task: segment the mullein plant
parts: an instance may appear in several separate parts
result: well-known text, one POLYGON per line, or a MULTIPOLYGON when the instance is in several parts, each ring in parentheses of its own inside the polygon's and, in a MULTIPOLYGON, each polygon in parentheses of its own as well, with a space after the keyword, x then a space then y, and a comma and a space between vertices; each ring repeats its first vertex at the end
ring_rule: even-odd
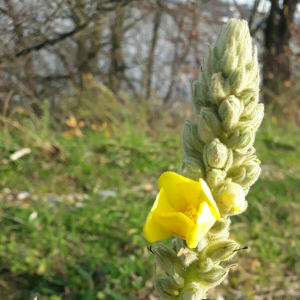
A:
POLYGON ((192 83, 194 114, 194 121, 185 120, 182 137, 183 157, 179 173, 166 172, 161 175, 158 182, 160 190, 142 231, 149 242, 155 242, 174 235, 172 246, 168 247, 160 243, 153 250, 155 263, 154 274, 154 286, 162 300, 196 300, 205 299, 208 290, 218 285, 224 280, 232 266, 229 262, 239 249, 239 243, 229 238, 230 217, 244 212, 247 207, 246 196, 250 188, 260 175, 260 162, 256 157, 253 145, 256 132, 262 121, 264 113, 264 105, 259 103, 259 71, 257 55, 257 48, 253 48, 247 21, 231 19, 221 30, 213 47, 209 49, 209 56, 200 75, 200 79, 192 83), (157 266, 162 270, 157 276, 157 266))

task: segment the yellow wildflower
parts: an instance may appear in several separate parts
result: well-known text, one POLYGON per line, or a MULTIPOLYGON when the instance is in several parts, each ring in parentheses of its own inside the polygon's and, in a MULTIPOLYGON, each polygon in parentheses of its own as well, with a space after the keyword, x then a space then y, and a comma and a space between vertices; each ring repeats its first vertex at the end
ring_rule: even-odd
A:
POLYGON ((231 209, 227 213, 234 215, 234 214, 238 214, 244 211, 247 207, 247 203, 245 200, 245 194, 243 188, 238 184, 231 182, 229 182, 222 187, 221 192, 221 200, 226 207, 231 209))
POLYGON ((206 183, 203 179, 196 181, 192 180, 172 172, 165 172, 159 179, 158 184, 160 191, 148 217, 143 231, 146 238, 149 242, 153 242, 175 235, 185 239, 188 247, 195 248, 200 240, 209 230, 220 216, 218 208, 206 183))

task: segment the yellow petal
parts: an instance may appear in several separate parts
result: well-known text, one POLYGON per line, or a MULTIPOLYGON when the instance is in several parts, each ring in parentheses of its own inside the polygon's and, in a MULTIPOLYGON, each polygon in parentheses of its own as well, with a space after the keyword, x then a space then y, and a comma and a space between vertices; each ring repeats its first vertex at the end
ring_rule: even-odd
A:
MULTIPOLYGON (((217 219, 221 218, 220 217, 220 215, 218 207, 211 193, 210 189, 207 184, 204 180, 200 178, 200 184, 202 192, 201 196, 201 200, 207 202, 210 207, 212 211, 213 216, 217 219)), ((200 207, 199 208, 200 210, 200 207)))
POLYGON ((143 231, 144 235, 147 240, 147 241, 152 243, 162 239, 168 238, 168 237, 172 236, 172 232, 165 230, 161 225, 156 219, 153 212, 151 212, 148 217, 145 225, 143 229, 143 231))
POLYGON ((166 230, 170 231, 174 235, 178 236, 184 239, 185 239, 188 233, 195 223, 189 218, 184 214, 180 212, 168 212, 170 213, 166 213, 158 215, 157 219, 166 230))
POLYGON ((186 237, 186 242, 189 248, 194 248, 198 245, 199 241, 203 238, 213 225, 215 223, 216 219, 213 214, 211 210, 211 208, 206 202, 202 202, 200 206, 199 213, 197 221, 197 223, 191 228, 186 237))
POLYGON ((174 211, 174 209, 169 203, 165 192, 164 189, 161 189, 156 198, 154 205, 153 205, 150 213, 147 218, 143 231, 145 237, 149 242, 153 242, 172 236, 172 232, 167 230, 163 227, 162 228, 161 223, 158 222, 157 218, 157 214, 160 212, 170 212, 174 211))
POLYGON ((187 206, 191 204, 198 210, 200 204, 202 200, 200 197, 202 193, 202 189, 198 182, 187 178, 173 172, 165 172, 160 176, 158 183, 159 189, 163 188, 168 196, 168 200, 173 207, 178 211, 184 212, 187 206))
POLYGON ((169 199, 167 194, 164 188, 161 188, 160 192, 158 194, 155 202, 151 210, 151 211, 162 212, 172 212, 176 211, 173 206, 169 203, 169 199))

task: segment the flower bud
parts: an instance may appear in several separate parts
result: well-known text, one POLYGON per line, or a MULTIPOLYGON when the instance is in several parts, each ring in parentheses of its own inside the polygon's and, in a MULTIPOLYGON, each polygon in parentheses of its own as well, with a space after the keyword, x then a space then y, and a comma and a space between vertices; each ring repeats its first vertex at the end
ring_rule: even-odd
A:
POLYGON ((260 174, 261 170, 260 165, 260 161, 254 156, 252 156, 247 159, 246 158, 240 166, 236 166, 230 169, 228 172, 227 176, 232 179, 232 181, 239 184, 243 186, 250 186, 254 184, 254 183, 258 178, 260 174))
POLYGON ((206 182, 207 182, 209 186, 213 186, 214 187, 219 185, 224 182, 224 180, 226 176, 226 172, 222 170, 218 169, 209 168, 206 173, 206 182))
POLYGON ((177 255, 179 256, 185 267, 189 266, 190 265, 195 261, 198 259, 198 253, 193 250, 187 247, 180 249, 177 255))
POLYGON ((183 160, 180 167, 180 174, 183 175, 183 176, 191 179, 197 181, 200 179, 198 178, 204 178, 205 174, 204 172, 204 168, 202 164, 201 160, 196 160, 195 158, 189 157, 187 157, 183 159, 183 160))
POLYGON ((193 151, 196 153, 201 153, 203 152, 204 144, 200 139, 200 137, 198 131, 198 124, 196 124, 188 120, 185 120, 182 134, 182 138, 183 150, 186 157, 189 152, 193 151))
POLYGON ((219 62, 219 68, 226 78, 230 77, 230 76, 234 70, 236 70, 239 59, 235 52, 236 52, 234 48, 236 47, 236 41, 235 39, 231 39, 231 45, 233 48, 232 50, 230 46, 228 49, 227 48, 223 57, 219 62))
POLYGON ((229 135, 228 141, 227 139, 226 144, 229 148, 236 149, 237 149, 242 152, 246 152, 251 145, 253 144, 255 136, 253 128, 248 126, 243 125, 238 127, 229 135))
POLYGON ((154 253, 154 257, 157 264, 161 269, 168 273, 169 273, 171 269, 174 264, 179 262, 179 260, 174 250, 168 247, 163 244, 159 243, 153 250, 154 253))
POLYGON ((228 158, 224 167, 224 170, 227 172, 230 167, 232 166, 233 162, 233 153, 232 149, 228 149, 228 158))
MULTIPOLYGON (((229 230, 224 230, 216 234, 213 234, 210 232, 207 233, 207 237, 206 237, 209 242, 220 240, 223 240, 229 238, 230 232, 229 234, 229 230)), ((229 211, 228 207, 227 207, 223 204, 218 203, 218 205, 219 211, 221 215, 227 215, 229 211)))
POLYGON ((180 300, 195 300, 204 299, 206 294, 207 289, 206 289, 196 282, 192 282, 184 288, 180 296, 180 300))
MULTIPOLYGON (((222 30, 216 42, 215 47, 218 48, 219 57, 221 58, 225 53, 226 49, 230 49, 230 51, 234 51, 234 54, 241 56, 241 52, 244 48, 249 47, 252 52, 251 39, 247 22, 248 21, 232 19, 222 28, 222 30), (232 44, 232 39, 236 40, 236 44, 232 44)), ((242 59, 248 61, 251 57, 251 53, 246 52, 242 59)))
POLYGON ((257 104, 259 95, 259 91, 255 89, 251 88, 253 89, 246 89, 242 91, 239 95, 239 100, 243 102, 245 107, 244 111, 242 115, 242 116, 246 116, 247 108, 248 105, 252 102, 256 102, 255 105, 257 104))
POLYGON ((183 272, 184 273, 183 265, 180 265, 177 264, 173 265, 171 270, 169 274, 171 284, 175 286, 177 288, 181 288, 185 285, 184 284, 183 272))
POLYGON ((208 245, 205 249, 203 255, 210 258, 213 262, 214 263, 218 263, 218 262, 231 259, 236 253, 236 251, 239 247, 239 244, 232 240, 225 240, 221 241, 216 241, 208 245))
POLYGON ((253 57, 252 61, 249 63, 248 63, 246 67, 248 72, 248 81, 251 82, 258 82, 259 80, 259 76, 258 59, 258 53, 257 48, 258 47, 254 46, 253 57))
POLYGON ((210 257, 205 257, 204 255, 200 255, 199 264, 199 271, 202 272, 207 272, 211 270, 214 266, 215 265, 213 261, 210 257))
POLYGON ((228 151, 227 147, 223 144, 216 138, 209 144, 205 146, 204 151, 204 163, 207 167, 216 168, 220 169, 224 167, 228 158, 228 151))
POLYGON ((243 100, 242 96, 240 96, 241 101, 243 101, 244 105, 244 109, 241 115, 241 118, 253 119, 254 112, 258 103, 258 92, 257 92, 252 91, 252 90, 247 93, 245 93, 244 99, 248 99, 246 98, 249 97, 249 99, 244 101, 243 100))
POLYGON ((200 112, 198 129, 200 137, 203 142, 207 144, 213 141, 214 138, 219 137, 222 133, 221 124, 218 118, 213 109, 207 107, 203 107, 200 112))
POLYGON ((243 118, 242 119, 241 126, 250 127, 251 127, 256 131, 259 127, 260 126, 264 116, 264 106, 261 102, 260 104, 256 105, 255 109, 253 110, 251 114, 248 115, 247 119, 243 118))
POLYGON ((169 278, 167 277, 158 277, 154 279, 154 285, 157 292, 160 297, 166 300, 170 300, 179 299, 179 297, 178 297, 180 293, 178 289, 173 285, 171 283, 169 278))
POLYGON ((229 77, 230 87, 231 85, 231 90, 234 94, 238 95, 244 88, 246 83, 248 82, 246 78, 247 74, 245 67, 239 67, 234 70, 229 77))
POLYGON ((232 95, 222 102, 218 110, 219 115, 222 121, 222 125, 225 131, 229 132, 238 122, 240 116, 243 111, 243 103, 238 100, 237 98, 232 95))
POLYGON ((225 184, 218 190, 218 195, 217 200, 223 204, 229 209, 228 213, 232 215, 240 213, 244 211, 245 209, 245 197, 243 189, 240 185, 232 182, 229 182, 225 184))
MULTIPOLYGON (((229 236, 229 231, 230 219, 228 218, 222 218, 218 220, 217 220, 213 226, 207 234, 207 239, 211 242, 213 241, 227 239, 229 236)), ((225 211, 220 211, 221 214, 227 214, 229 210, 225 206, 225 211)), ((220 203, 218 203, 218 208, 220 205, 220 203)))
POLYGON ((209 232, 211 234, 217 234, 223 231, 227 231, 231 222, 230 218, 219 218, 212 227, 209 232))
POLYGON ((210 271, 206 272, 199 272, 199 277, 198 282, 202 285, 210 288, 216 286, 222 282, 224 280, 228 273, 229 269, 224 269, 223 267, 219 266, 214 266, 210 271))
POLYGON ((206 100, 207 99, 208 99, 207 95, 208 91, 208 87, 203 83, 198 81, 193 81, 192 84, 192 91, 193 99, 194 103, 201 106, 201 105, 205 104, 206 100))
POLYGON ((211 80, 209 91, 209 94, 211 101, 218 105, 219 103, 229 95, 230 91, 230 87, 227 81, 225 81, 224 76, 223 78, 221 71, 220 73, 216 73, 212 75, 211 80))
POLYGON ((251 126, 255 129, 253 130, 257 130, 261 124, 262 121, 264 116, 264 104, 260 103, 261 104, 258 104, 254 111, 255 112, 252 120, 251 121, 251 126))
POLYGON ((252 146, 248 148, 246 152, 242 152, 238 149, 234 150, 233 153, 233 164, 231 165, 235 166, 240 165, 247 159, 255 153, 255 148, 252 146))

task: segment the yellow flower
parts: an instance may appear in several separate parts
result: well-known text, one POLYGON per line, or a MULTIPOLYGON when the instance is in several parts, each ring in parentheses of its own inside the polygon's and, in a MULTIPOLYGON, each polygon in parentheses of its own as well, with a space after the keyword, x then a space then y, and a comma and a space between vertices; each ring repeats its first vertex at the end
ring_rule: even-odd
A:
POLYGON ((200 240, 209 230, 220 216, 218 208, 206 183, 202 178, 199 182, 187 178, 172 172, 165 172, 159 179, 158 184, 160 191, 148 217, 143 231, 146 238, 149 242, 153 242, 175 235, 185 239, 188 247, 195 248, 200 240))
POLYGON ((233 214, 238 214, 244 211, 247 207, 247 203, 245 200, 245 194, 243 188, 238 184, 231 182, 229 182, 222 187, 221 192, 221 200, 225 206, 229 209, 228 214, 235 215, 233 214))

